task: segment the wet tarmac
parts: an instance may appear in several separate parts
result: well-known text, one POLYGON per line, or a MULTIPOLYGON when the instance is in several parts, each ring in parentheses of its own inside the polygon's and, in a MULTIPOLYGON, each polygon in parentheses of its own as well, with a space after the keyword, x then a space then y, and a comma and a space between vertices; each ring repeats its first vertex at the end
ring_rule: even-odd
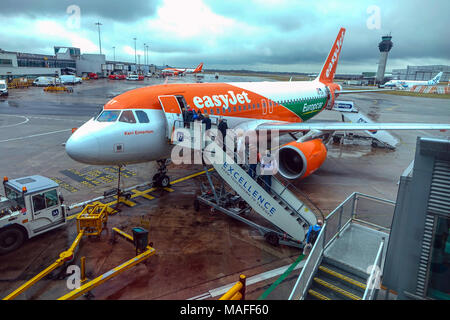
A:
MULTIPOLYGON (((88 272, 93 276, 98 276, 134 256, 134 246, 121 239, 115 244, 108 243, 113 226, 130 233, 133 227, 143 225, 149 229, 149 237, 157 253, 148 260, 92 291, 96 299, 187 299, 237 281, 240 272, 249 277, 294 263, 300 253, 297 249, 283 246, 272 247, 254 230, 228 217, 205 208, 197 212, 193 208, 194 196, 201 191, 199 184, 206 178, 202 175, 172 185, 173 191, 155 190, 148 193, 155 199, 136 197, 133 201, 136 205, 132 207, 122 205, 121 212, 109 218, 108 227, 99 240, 83 238, 74 263, 79 265, 79 257, 86 256, 88 272)), ((74 93, 44 93, 41 87, 11 90, 9 98, 0 100, 0 176, 18 177, 35 174, 44 175, 60 183, 67 205, 100 196, 106 191, 117 187, 117 169, 113 167, 91 166, 75 162, 66 155, 63 144, 71 134, 71 129, 79 126, 95 114, 111 97, 136 87, 163 83, 165 79, 147 79, 143 82, 118 81, 102 79, 88 81, 74 88, 74 93)), ((326 215, 355 191, 390 200, 396 200, 399 177, 414 158, 417 136, 449 136, 447 132, 403 131, 392 131, 401 142, 395 151, 374 148, 369 144, 344 145, 332 144, 328 146, 328 158, 318 171, 306 179, 293 182, 295 186, 309 197, 326 215)), ((76 221, 72 218, 66 226, 29 240, 19 251, 0 257, 0 298, 6 295, 54 261, 60 253, 68 248, 76 236, 76 221)), ((450 123, 449 100, 386 95, 379 93, 347 94, 342 100, 352 100, 361 111, 377 122, 425 122, 450 123)), ((55 299, 68 292, 65 279, 59 280, 46 278, 16 299, 55 299)), ((155 163, 126 166, 120 187, 124 188, 149 182, 156 171, 155 163)), ((203 170, 201 166, 171 166, 168 171, 172 181, 203 170)), ((300 270, 295 270, 269 299, 286 299, 300 270)), ((247 291, 249 299, 257 299, 277 277, 250 286, 247 291)), ((206 75, 204 81, 253 81, 262 79, 227 76, 215 80, 212 75, 206 75)), ((325 110, 315 119, 341 121, 340 114, 325 110)), ((191 77, 186 76, 174 81, 194 81, 191 77)))

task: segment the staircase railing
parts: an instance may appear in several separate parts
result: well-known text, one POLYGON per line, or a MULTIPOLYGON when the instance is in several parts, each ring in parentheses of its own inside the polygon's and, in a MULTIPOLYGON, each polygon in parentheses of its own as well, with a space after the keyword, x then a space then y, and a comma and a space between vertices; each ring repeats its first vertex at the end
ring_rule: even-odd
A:
POLYGON ((311 251, 299 276, 289 297, 288 300, 301 300, 305 295, 310 283, 320 264, 324 249, 324 243, 323 239, 325 234, 326 226, 326 222, 321 230, 311 251))
MULTIPOLYGON (((357 200, 362 198, 385 203, 391 206, 395 202, 366 195, 360 193, 354 192, 343 202, 326 217, 324 225, 306 261, 303 269, 298 278, 289 298, 290 299, 303 299, 314 275, 320 265, 324 252, 327 248, 346 228, 352 222, 364 223, 382 230, 389 230, 389 228, 382 227, 356 218, 357 200)), ((379 266, 371 271, 375 272, 380 270, 384 241, 380 245, 375 261, 374 266, 379 266)), ((372 298, 374 293, 370 290, 365 297, 372 298)))
POLYGON ((374 263, 373 263, 371 272, 368 279, 366 289, 363 296, 362 300, 373 300, 375 292, 378 290, 381 283, 380 279, 381 275, 381 268, 382 254, 384 246, 384 239, 380 244, 374 263))

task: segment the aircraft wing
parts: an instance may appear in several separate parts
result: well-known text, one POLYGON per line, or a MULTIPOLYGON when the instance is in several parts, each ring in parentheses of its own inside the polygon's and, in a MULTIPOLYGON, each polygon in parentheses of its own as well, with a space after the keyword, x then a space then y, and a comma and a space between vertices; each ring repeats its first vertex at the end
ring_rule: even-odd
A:
POLYGON ((359 93, 370 92, 388 91, 392 91, 392 89, 370 89, 365 90, 346 90, 336 91, 336 95, 343 94, 359 93))
POLYGON ((315 130, 326 131, 344 131, 367 130, 450 130, 450 124, 440 124, 418 123, 367 123, 363 122, 359 123, 335 122, 304 122, 298 123, 276 122, 267 122, 262 124, 258 125, 257 130, 277 130, 281 132, 294 132, 315 130))

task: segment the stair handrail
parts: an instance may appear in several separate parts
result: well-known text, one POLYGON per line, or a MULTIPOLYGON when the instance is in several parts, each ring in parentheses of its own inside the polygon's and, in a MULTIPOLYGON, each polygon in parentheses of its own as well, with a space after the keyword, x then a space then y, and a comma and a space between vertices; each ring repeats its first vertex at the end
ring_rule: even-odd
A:
POLYGON ((372 269, 370 274, 368 278, 366 287, 362 300, 372 300, 375 292, 380 288, 373 284, 375 283, 376 285, 377 281, 376 277, 380 270, 382 254, 385 240, 383 239, 380 244, 376 257, 372 266, 372 269))
POLYGON ((279 175, 279 178, 276 178, 281 184, 285 186, 285 187, 281 193, 282 193, 287 189, 291 192, 295 194, 296 193, 300 194, 307 199, 309 203, 307 203, 319 212, 321 216, 323 221, 325 220, 325 217, 321 209, 311 200, 307 194, 298 189, 298 188, 285 178, 279 175), (296 191, 294 192, 290 191, 292 190, 296 191))
POLYGON ((325 222, 319 233, 319 234, 310 252, 299 276, 298 277, 293 289, 292 290, 288 300, 300 300, 305 297, 306 291, 309 287, 312 279, 318 268, 320 264, 324 249, 324 238, 327 226, 327 223, 325 222))

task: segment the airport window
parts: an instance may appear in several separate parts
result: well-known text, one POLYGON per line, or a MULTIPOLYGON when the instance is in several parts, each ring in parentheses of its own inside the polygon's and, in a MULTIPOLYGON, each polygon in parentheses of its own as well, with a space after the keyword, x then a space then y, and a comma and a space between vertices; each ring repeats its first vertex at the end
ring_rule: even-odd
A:
POLYGON ((214 110, 213 109, 210 110, 212 115, 213 113, 214 115, 214 110))
POLYGON ((220 110, 221 109, 217 108, 217 114, 220 114, 220 110))
POLYGON ((258 102, 257 105, 257 109, 260 109, 260 106, 258 102))
POLYGON ((10 59, 0 59, 0 66, 12 66, 12 60, 10 59))
POLYGON ((234 106, 233 109, 234 112, 236 112, 236 106, 234 106))
POLYGON ((117 119, 120 113, 120 111, 103 111, 100 115, 96 120, 100 122, 115 122, 117 119))
POLYGON ((130 110, 125 110, 127 111, 123 111, 119 119, 120 122, 131 123, 136 123, 136 119, 135 118, 132 111, 130 110))
POLYGON ((138 110, 137 112, 136 110, 136 115, 140 123, 149 123, 149 119, 146 113, 146 112, 138 110))
POLYGON ((241 106, 238 106, 240 112, 241 110, 242 112, 241 106))
POLYGON ((223 114, 227 111, 225 110, 227 109, 223 108, 222 112, 223 114))

